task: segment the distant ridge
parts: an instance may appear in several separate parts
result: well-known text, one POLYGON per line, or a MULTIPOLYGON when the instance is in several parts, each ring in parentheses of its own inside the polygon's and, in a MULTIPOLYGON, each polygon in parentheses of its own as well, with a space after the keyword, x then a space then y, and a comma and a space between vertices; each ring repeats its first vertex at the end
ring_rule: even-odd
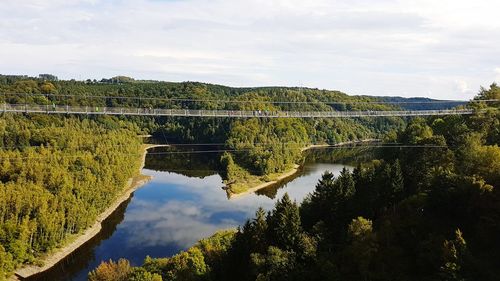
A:
MULTIPOLYGON (((233 87, 217 84, 191 81, 177 82, 135 79, 135 78, 123 75, 115 76, 110 78, 94 79, 88 79, 79 81, 59 79, 55 75, 49 74, 41 74, 37 77, 31 77, 27 75, 4 75, 0 74, 0 84, 13 84, 17 81, 28 80, 32 80, 41 83, 49 81, 61 86, 76 85, 79 83, 92 87, 92 85, 97 87, 101 86, 112 85, 118 87, 130 85, 129 90, 134 86, 143 87, 147 85, 154 88, 154 84, 167 89, 173 89, 182 92, 189 89, 187 88, 206 87, 210 95, 204 98, 231 99, 253 91, 257 91, 259 95, 271 95, 282 100, 291 101, 289 97, 284 97, 282 92, 295 91, 292 95, 297 99, 292 101, 318 103, 337 102, 351 104, 368 102, 375 103, 393 103, 393 106, 408 110, 434 110, 451 109, 467 103, 467 102, 434 99, 422 97, 416 97, 408 98, 396 96, 349 95, 340 91, 305 87, 275 86, 233 87), (328 96, 330 100, 323 99, 322 96, 328 96), (299 92, 301 96, 297 96, 297 92, 299 92)), ((342 110, 342 106, 337 104, 329 104, 337 110, 342 110)), ((196 99, 198 96, 187 95, 181 96, 189 99, 196 99)), ((109 93, 111 88, 103 91, 109 93)), ((180 98, 180 95, 174 98, 180 98)), ((152 92, 156 92, 153 88, 152 92)))
POLYGON ((431 110, 450 109, 458 106, 467 104, 467 101, 444 100, 433 99, 421 97, 415 97, 409 98, 389 96, 370 96, 380 100, 384 102, 390 102, 404 109, 411 110, 431 110))

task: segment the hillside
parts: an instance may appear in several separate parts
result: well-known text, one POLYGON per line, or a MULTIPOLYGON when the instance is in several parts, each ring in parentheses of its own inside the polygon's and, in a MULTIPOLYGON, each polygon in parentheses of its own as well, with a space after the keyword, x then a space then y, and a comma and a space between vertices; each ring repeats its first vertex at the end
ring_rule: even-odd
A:
MULTIPOLYGON (((170 82, 141 81, 121 76, 99 81, 67 81, 55 79, 29 78, 25 76, 0 76, 0 101, 4 100, 8 103, 55 105, 81 105, 99 108, 116 106, 125 107, 241 110, 280 111, 278 110, 303 111, 387 110, 395 107, 387 104, 371 103, 378 100, 372 97, 350 96, 342 92, 292 87, 233 88, 224 86, 193 82, 174 83, 170 82)), ((222 163, 229 193, 242 192, 256 183, 269 181, 268 175, 283 173, 302 161, 301 149, 311 144, 324 143, 333 144, 346 141, 377 138, 389 131, 401 127, 406 121, 400 118, 316 119, 312 120, 296 119, 279 120, 273 119, 238 119, 205 118, 201 119, 185 118, 109 117, 95 117, 101 120, 126 120, 134 123, 163 142, 174 143, 225 143, 226 149, 242 151, 228 153, 232 164, 222 163)))
MULTIPOLYGON (((268 112, 284 110, 291 111, 332 111, 410 109, 446 109, 459 104, 422 98, 350 96, 342 92, 307 88, 289 87, 270 87, 238 88, 195 82, 183 82, 179 83, 156 81, 143 81, 124 76, 119 76, 107 79, 79 81, 72 80, 46 79, 51 75, 43 75, 39 78, 20 76, 0 76, 0 100, 4 100, 8 103, 22 103, 49 105, 84 105, 98 108, 118 106, 124 107, 194 109, 245 110, 268 112)), ((117 119, 131 121, 162 142, 175 143, 225 143, 225 148, 238 151, 225 153, 221 163, 228 187, 228 193, 244 192, 248 188, 268 181, 282 173, 289 171, 303 160, 301 149, 311 144, 335 144, 340 142, 379 138, 389 131, 401 128, 407 119, 393 117, 381 118, 329 119, 248 119, 234 120, 215 118, 193 119, 187 118, 105 117, 101 120, 112 120, 117 119)))

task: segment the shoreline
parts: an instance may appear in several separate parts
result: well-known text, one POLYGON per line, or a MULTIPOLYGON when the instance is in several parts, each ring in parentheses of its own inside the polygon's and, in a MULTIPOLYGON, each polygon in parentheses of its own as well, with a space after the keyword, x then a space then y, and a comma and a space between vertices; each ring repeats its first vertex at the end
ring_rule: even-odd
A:
MULTIPOLYGON (((229 199, 236 199, 249 194, 257 191, 274 185, 288 178, 292 177, 298 173, 303 166, 296 164, 292 170, 286 171, 276 179, 271 181, 262 183, 256 186, 250 188, 242 192, 238 193, 229 193, 229 199)), ((378 142, 382 140, 378 139, 363 139, 365 140, 360 140, 343 142, 331 145, 329 144, 324 144, 310 145, 301 149, 301 153, 311 149, 320 148, 333 147, 337 147, 354 144, 373 142, 378 142)))
POLYGON ((299 170, 301 166, 297 164, 296 163, 294 167, 290 170, 285 172, 274 180, 267 182, 262 183, 254 187, 248 189, 243 192, 237 193, 230 193, 229 198, 230 200, 239 198, 255 192, 278 183, 286 179, 295 175, 299 170))
POLYGON ((97 217, 95 222, 92 226, 88 228, 82 233, 77 235, 75 239, 60 248, 56 248, 41 259, 43 266, 31 265, 26 265, 15 270, 13 276, 8 280, 21 280, 46 271, 50 269, 98 234, 102 228, 102 222, 107 218, 124 202, 129 199, 133 192, 151 180, 152 177, 144 175, 141 172, 144 167, 147 153, 149 149, 157 147, 165 147, 170 145, 153 145, 143 144, 143 153, 138 175, 128 179, 126 186, 123 191, 107 209, 97 217))

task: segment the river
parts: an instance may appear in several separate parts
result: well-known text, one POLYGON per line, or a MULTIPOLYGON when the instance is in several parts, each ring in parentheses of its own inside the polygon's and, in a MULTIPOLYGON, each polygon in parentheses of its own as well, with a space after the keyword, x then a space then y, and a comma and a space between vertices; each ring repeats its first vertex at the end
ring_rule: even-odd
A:
POLYGON ((222 180, 216 169, 219 155, 212 153, 197 154, 188 149, 178 150, 174 148, 157 148, 150 150, 146 158, 146 164, 142 174, 153 176, 152 180, 140 188, 107 219, 103 223, 103 229, 99 234, 47 272, 27 279, 31 281, 86 280, 88 272, 98 266, 101 261, 116 260, 123 257, 131 261, 131 265, 140 265, 146 256, 157 257, 170 256, 190 247, 200 239, 209 236, 218 230, 237 227, 253 216, 259 206, 269 211, 276 201, 286 193, 299 202, 309 193, 313 191, 318 180, 327 169, 337 175, 345 167, 352 170, 352 164, 372 157, 364 149, 315 149, 308 152, 306 159, 300 171, 294 178, 258 192, 229 200, 222 186, 222 180))

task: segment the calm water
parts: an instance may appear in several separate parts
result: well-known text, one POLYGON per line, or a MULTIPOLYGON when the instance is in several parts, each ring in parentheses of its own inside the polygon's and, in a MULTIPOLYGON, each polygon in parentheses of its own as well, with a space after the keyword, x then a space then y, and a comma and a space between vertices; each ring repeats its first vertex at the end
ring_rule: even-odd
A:
MULTIPOLYGON (((29 280, 86 280, 87 274, 101 262, 111 259, 116 260, 122 257, 129 259, 133 265, 140 265, 146 256, 159 257, 170 256, 193 245, 201 238, 208 236, 221 229, 233 228, 244 223, 246 219, 253 216, 259 206, 268 210, 272 208, 275 202, 286 193, 299 202, 312 190, 323 172, 327 170, 337 174, 345 167, 351 168, 350 165, 339 163, 338 157, 348 159, 353 150, 345 152, 337 150, 320 149, 310 153, 301 172, 296 178, 255 194, 251 194, 235 199, 228 200, 226 193, 222 188, 222 180, 215 169, 218 155, 175 154, 163 154, 164 150, 151 150, 147 158, 144 174, 153 176, 152 180, 134 193, 132 197, 119 208, 103 225, 103 231, 97 236, 71 255, 49 272, 29 280)), ((351 156, 350 164, 354 161, 351 156)))

